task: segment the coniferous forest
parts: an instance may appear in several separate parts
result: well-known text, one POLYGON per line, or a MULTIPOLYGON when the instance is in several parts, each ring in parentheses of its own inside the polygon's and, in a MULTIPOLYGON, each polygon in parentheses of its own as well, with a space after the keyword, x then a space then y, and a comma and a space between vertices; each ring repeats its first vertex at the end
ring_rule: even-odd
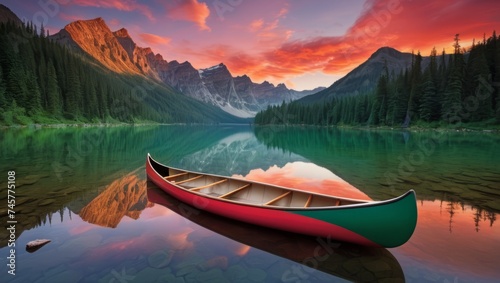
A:
POLYGON ((373 91, 355 96, 336 97, 332 100, 312 104, 299 101, 272 106, 256 115, 255 124, 353 125, 406 127, 414 125, 428 127, 459 127, 465 124, 477 124, 481 126, 496 125, 500 124, 500 40, 494 31, 492 36, 475 43, 467 51, 460 47, 459 35, 454 36, 454 54, 447 55, 444 51, 438 55, 436 49, 431 50, 428 66, 422 67, 422 57, 420 53, 414 54, 411 66, 398 74, 390 74, 386 67, 373 91))
POLYGON ((11 22, 0 24, 0 124, 7 125, 42 123, 40 124, 63 123, 117 123, 121 122, 132 123, 140 122, 183 123, 205 123, 234 122, 235 117, 225 113, 216 108, 187 97, 166 86, 144 78, 116 74, 106 69, 93 59, 81 53, 73 51, 51 40, 43 27, 38 28, 28 23, 21 26, 11 22))

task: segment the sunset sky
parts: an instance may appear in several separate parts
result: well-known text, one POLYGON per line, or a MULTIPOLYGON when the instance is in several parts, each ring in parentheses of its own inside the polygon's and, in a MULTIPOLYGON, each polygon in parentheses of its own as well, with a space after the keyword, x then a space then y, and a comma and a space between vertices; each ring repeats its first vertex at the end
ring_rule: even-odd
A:
POLYGON ((473 39, 482 40, 485 33, 488 38, 495 29, 500 29, 500 2, 496 0, 338 0, 318 0, 312 1, 296 0, 139 0, 0 0, 4 4, 20 17, 38 24, 43 22, 53 35, 71 21, 102 17, 113 31, 125 27, 138 45, 142 47, 151 47, 155 53, 160 53, 168 61, 191 62, 195 68, 206 68, 224 62, 234 76, 248 74, 255 83, 267 80, 275 84, 283 82, 290 88, 300 90, 323 86, 328 86, 364 61, 381 46, 390 46, 404 52, 419 51, 427 57, 432 49, 452 51, 453 36, 459 32, 462 46, 470 46, 473 39))

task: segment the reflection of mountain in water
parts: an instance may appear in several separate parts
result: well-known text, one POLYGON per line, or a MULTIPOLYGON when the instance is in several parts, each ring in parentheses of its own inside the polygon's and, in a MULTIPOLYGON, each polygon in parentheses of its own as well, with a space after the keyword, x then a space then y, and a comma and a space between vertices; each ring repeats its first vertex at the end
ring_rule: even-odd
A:
POLYGON ((258 141, 250 130, 239 132, 223 138, 214 144, 194 153, 184 156, 179 162, 179 167, 201 172, 209 172, 223 175, 244 174, 255 168, 267 168, 271 165, 283 166, 287 163, 295 161, 306 161, 306 159, 296 154, 291 154, 284 156, 281 150, 268 149, 267 146, 258 141))
POLYGON ((148 202, 146 192, 146 181, 143 179, 139 179, 138 175, 133 172, 125 176, 112 182, 105 190, 84 207, 81 210, 79 214, 84 221, 106 227, 115 228, 125 215, 133 219, 138 219, 142 210, 153 205, 152 203, 148 202))

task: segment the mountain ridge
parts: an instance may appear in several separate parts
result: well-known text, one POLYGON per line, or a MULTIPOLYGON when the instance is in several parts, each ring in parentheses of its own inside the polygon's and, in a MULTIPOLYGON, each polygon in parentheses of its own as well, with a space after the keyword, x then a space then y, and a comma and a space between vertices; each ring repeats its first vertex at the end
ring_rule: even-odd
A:
POLYGON ((371 55, 368 59, 341 78, 325 89, 310 96, 304 97, 298 101, 302 103, 313 103, 333 99, 334 97, 351 96, 370 91, 375 87, 386 65, 390 76, 392 73, 397 74, 411 65, 413 54, 401 52, 391 47, 386 46, 380 48, 371 55))
POLYGON ((130 74, 144 76, 172 87, 185 95, 206 103, 216 106, 233 115, 244 118, 253 117, 259 111, 265 109, 269 105, 279 104, 283 101, 292 101, 303 97, 321 89, 297 91, 288 88, 283 84, 273 85, 265 81, 260 84, 234 77, 226 66, 222 63, 203 69, 195 69, 189 61, 181 63, 175 60, 166 61, 160 53, 155 54, 151 48, 138 46, 130 35, 127 29, 123 28, 113 32, 101 17, 89 20, 79 20, 68 24, 51 38, 69 47, 85 52, 100 62, 107 68, 119 74, 130 74), (235 88, 235 80, 236 80, 240 88, 235 88))

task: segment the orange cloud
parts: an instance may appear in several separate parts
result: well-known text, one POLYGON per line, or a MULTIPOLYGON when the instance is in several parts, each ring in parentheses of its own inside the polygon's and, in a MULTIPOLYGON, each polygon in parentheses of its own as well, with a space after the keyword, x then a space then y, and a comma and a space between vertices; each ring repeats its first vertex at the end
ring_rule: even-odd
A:
POLYGON ((139 35, 143 42, 149 45, 166 45, 172 40, 169 38, 163 37, 153 34, 145 33, 143 33, 139 35))
POLYGON ((172 4, 167 4, 167 12, 169 17, 175 20, 178 20, 194 22, 201 30, 205 30, 209 31, 211 30, 206 23, 207 19, 210 15, 210 11, 206 3, 201 3, 196 0, 187 0, 172 4))
MULTIPOLYGON (((463 46, 469 46, 473 38, 481 39, 484 32, 491 33, 500 23, 497 13, 498 4, 494 1, 489 1, 480 5, 472 1, 430 1, 426 3, 419 1, 382 0, 368 0, 363 13, 343 36, 310 38, 305 40, 298 40, 284 43, 276 49, 258 54, 267 67, 252 71, 259 77, 289 78, 298 74, 316 71, 320 71, 330 74, 345 74, 366 60, 379 48, 385 46, 390 46, 404 52, 408 52, 420 50, 423 55, 428 55, 434 45, 439 49, 451 46, 454 35, 460 32, 463 46)), ((245 69, 240 64, 237 69, 245 69)))
POLYGON ((155 20, 154 16, 148 6, 138 3, 134 0, 74 0, 70 2, 79 6, 107 8, 130 12, 135 11, 139 11, 150 20, 155 20))
MULTIPOLYGON (((403 52, 420 51, 422 55, 428 56, 434 45, 438 51, 452 46, 454 35, 459 32, 462 46, 469 46, 473 38, 482 39, 484 32, 488 35, 500 25, 500 19, 496 13, 498 5, 496 1, 487 1, 475 2, 466 0, 420 1, 386 0, 368 0, 361 14, 343 35, 332 36, 293 38, 294 32, 292 26, 285 26, 286 22, 281 19, 288 14, 288 8, 279 8, 270 15, 256 13, 234 31, 239 33, 230 38, 234 41, 242 41, 240 45, 214 44, 200 48, 193 45, 178 47, 179 53, 187 55, 186 59, 194 62, 192 58, 196 58, 196 65, 204 67, 221 62, 225 63, 233 75, 247 74, 256 82, 267 80, 278 83, 309 73, 319 73, 338 76, 344 75, 365 61, 378 49, 384 46, 390 46, 403 52)), ((221 33, 221 42, 227 42, 227 38, 233 34, 221 33)), ((297 29, 298 35, 305 32, 297 29)))
POLYGON ((259 19, 252 21, 249 28, 251 32, 255 32, 259 30, 263 27, 264 23, 264 20, 262 19, 259 19))
POLYGON ((250 180, 273 184, 305 191, 314 192, 330 195, 366 200, 371 200, 369 196, 326 169, 311 163, 297 162, 292 163, 288 163, 283 167, 273 166, 266 170, 258 169, 251 170, 246 176, 234 176, 250 180))

